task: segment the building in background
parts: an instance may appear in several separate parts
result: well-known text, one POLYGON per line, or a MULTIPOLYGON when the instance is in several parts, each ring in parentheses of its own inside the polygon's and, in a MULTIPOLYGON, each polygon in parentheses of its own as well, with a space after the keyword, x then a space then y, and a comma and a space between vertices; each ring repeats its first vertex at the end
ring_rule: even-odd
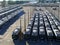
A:
POLYGON ((31 0, 1 0, 3 8, 5 6, 7 6, 13 4, 20 4, 27 3, 31 0))
POLYGON ((21 4, 30 2, 34 2, 45 3, 56 3, 60 2, 60 0, 0 0, 1 3, 2 1, 2 6, 8 6, 10 4, 21 4))
POLYGON ((60 2, 60 0, 39 0, 40 3, 53 3, 60 2))

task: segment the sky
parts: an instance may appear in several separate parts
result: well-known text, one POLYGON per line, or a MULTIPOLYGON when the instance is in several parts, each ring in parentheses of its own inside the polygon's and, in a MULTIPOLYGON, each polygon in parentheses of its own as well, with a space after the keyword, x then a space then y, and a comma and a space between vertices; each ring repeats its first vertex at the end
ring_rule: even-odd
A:
POLYGON ((2 0, 0 0, 0 1, 4 1, 2 0))
MULTIPOLYGON (((0 0, 0 1, 4 1, 2 0, 0 0)), ((15 1, 17 0, 12 0, 15 1)), ((7 1, 9 0, 5 0, 7 1)), ((18 1, 19 1, 20 0, 18 0, 18 1)), ((23 0, 21 0, 21 1, 22 1, 23 0)), ((24 1, 25 1, 26 0, 24 0, 24 1)))

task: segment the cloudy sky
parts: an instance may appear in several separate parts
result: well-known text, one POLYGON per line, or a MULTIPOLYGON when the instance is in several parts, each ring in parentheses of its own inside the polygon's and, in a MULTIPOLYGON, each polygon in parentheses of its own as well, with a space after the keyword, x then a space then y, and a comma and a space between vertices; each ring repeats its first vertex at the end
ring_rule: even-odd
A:
MULTIPOLYGON (((31 1, 37 1, 35 0, 28 0, 31 1)), ((18 1, 22 1, 22 0, 18 0, 18 1)), ((2 0, 0 0, 0 1, 4 1, 2 0)), ((27 1, 25 0, 23 0, 23 1, 27 1)), ((15 1, 17 0, 12 0, 15 1)), ((5 0, 7 1, 9 0, 5 0)))
MULTIPOLYGON (((4 1, 2 0, 0 0, 0 1, 4 1)), ((5 0, 7 1, 9 0, 5 0)), ((14 1, 15 1, 16 0, 14 0, 14 1)))
MULTIPOLYGON (((18 1, 16 0, 14 0, 12 1, 18 1)), ((19 1, 23 1, 22 0, 18 0, 19 1)), ((0 1, 4 1, 2 0, 0 0, 0 1)), ((25 1, 27 0, 23 0, 24 1, 25 1)), ((9 0, 5 0, 7 1, 9 0)))

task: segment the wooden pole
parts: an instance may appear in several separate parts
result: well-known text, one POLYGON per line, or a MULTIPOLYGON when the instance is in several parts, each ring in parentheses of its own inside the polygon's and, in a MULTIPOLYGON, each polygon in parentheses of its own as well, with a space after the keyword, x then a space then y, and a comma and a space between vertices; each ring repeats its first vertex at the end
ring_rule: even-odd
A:
POLYGON ((24 29, 26 32, 25 28, 26 30, 26 15, 24 15, 24 29))
POLYGON ((59 6, 58 8, 58 20, 59 18, 59 6))
POLYGON ((28 24, 29 22, 29 8, 28 10, 28 24))

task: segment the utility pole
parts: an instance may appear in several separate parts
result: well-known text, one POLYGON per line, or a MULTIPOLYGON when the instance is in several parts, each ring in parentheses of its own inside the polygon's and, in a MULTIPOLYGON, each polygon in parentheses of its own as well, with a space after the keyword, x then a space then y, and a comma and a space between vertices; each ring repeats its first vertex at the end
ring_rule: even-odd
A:
POLYGON ((8 6, 8 1, 4 0, 2 2, 2 7, 8 6))
POLYGON ((2 7, 5 7, 5 0, 3 0, 2 5, 2 7))

